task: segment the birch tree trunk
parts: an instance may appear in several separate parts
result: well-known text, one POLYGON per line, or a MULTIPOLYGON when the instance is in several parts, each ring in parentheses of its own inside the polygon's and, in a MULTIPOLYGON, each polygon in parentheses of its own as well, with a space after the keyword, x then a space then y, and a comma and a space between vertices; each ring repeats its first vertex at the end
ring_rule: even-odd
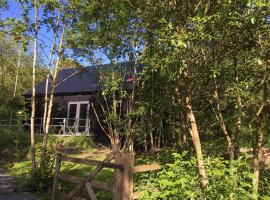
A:
POLYGON ((31 115, 31 128, 30 126, 31 134, 31 158, 32 168, 31 166, 32 171, 32 175, 34 175, 36 170, 35 151, 35 97, 36 93, 35 88, 36 70, 37 60, 37 49, 38 25, 38 9, 37 0, 34 0, 34 49, 32 73, 32 89, 31 108, 32 106, 31 115))
POLYGON ((48 63, 47 70, 48 68, 49 72, 46 78, 45 90, 44 101, 44 105, 43 122, 43 126, 42 124, 43 130, 44 135, 46 131, 46 122, 48 106, 48 92, 49 80, 50 74, 52 74, 50 69, 52 62, 53 50, 54 52, 56 40, 57 36, 58 28, 60 21, 60 12, 59 12, 56 24, 56 29, 55 27, 54 33, 52 45, 50 52, 48 63))
POLYGON ((48 111, 46 119, 45 131, 43 139, 43 146, 44 150, 42 150, 46 153, 47 146, 47 142, 49 129, 50 122, 52 109, 53 104, 53 100, 55 91, 56 79, 58 72, 58 68, 60 64, 62 55, 62 48, 64 37, 66 26, 65 22, 62 29, 62 31, 61 38, 59 44, 58 50, 57 59, 55 67, 53 77, 52 75, 51 89, 49 101, 48 107, 48 111))
MULTIPOLYGON (((202 179, 201 182, 202 186, 205 187, 207 186, 209 182, 207 176, 203 159, 203 157, 200 138, 198 129, 195 117, 192 106, 192 103, 190 97, 190 87, 188 70, 186 69, 185 68, 184 75, 184 81, 186 85, 187 91, 186 90, 187 93, 185 97, 185 106, 187 110, 187 119, 189 122, 191 127, 191 131, 190 131, 194 146, 195 147, 196 155, 198 166, 199 173, 202 179)), ((176 33, 179 35, 183 34, 183 32, 185 28, 180 26, 179 21, 181 20, 182 16, 181 17, 182 11, 182 7, 180 7, 184 5, 180 2, 176 0, 172 0, 171 3, 172 3, 172 7, 175 13, 175 23, 176 33)))
POLYGON ((21 63, 21 57, 22 47, 20 47, 18 57, 17 67, 16 70, 16 74, 14 86, 13 97, 17 96, 16 95, 17 87, 18 80, 19 70, 21 63))
POLYGON ((195 117, 192 107, 191 100, 190 102, 190 97, 187 96, 185 99, 186 106, 187 110, 187 117, 190 123, 191 129, 191 135, 193 142, 195 148, 197 161, 199 173, 202 178, 201 182, 204 187, 206 187, 207 186, 209 182, 208 181, 207 175, 204 164, 202 151, 201 144, 200 140, 199 133, 195 117))

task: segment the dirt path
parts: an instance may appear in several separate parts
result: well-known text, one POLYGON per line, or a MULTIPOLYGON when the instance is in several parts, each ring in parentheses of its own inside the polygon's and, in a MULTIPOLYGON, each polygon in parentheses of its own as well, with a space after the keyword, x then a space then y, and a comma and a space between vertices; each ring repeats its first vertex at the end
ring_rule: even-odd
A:
POLYGON ((39 200, 39 199, 36 195, 29 193, 16 193, 16 189, 15 182, 13 178, 7 174, 5 170, 0 168, 0 200, 39 200))

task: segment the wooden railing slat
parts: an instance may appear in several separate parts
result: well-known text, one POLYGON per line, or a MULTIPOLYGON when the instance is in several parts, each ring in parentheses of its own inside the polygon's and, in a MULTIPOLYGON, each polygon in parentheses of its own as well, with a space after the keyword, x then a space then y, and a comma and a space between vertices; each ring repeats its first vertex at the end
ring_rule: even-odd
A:
MULTIPOLYGON (((84 181, 84 177, 79 177, 65 174, 61 173, 58 175, 58 179, 59 179, 73 183, 77 184, 82 182, 84 181)), ((95 180, 93 180, 90 182, 93 187, 95 188, 102 189, 107 191, 112 192, 113 189, 111 184, 110 184, 106 182, 95 180)))
POLYGON ((60 173, 61 163, 62 159, 61 161, 62 157, 61 154, 58 153, 56 158, 55 173, 53 185, 52 192, 52 196, 51 200, 56 200, 57 198, 57 193, 59 192, 58 185, 58 176, 60 173))
MULTIPOLYGON (((61 192, 58 193, 58 199, 63 199, 66 194, 66 193, 61 191, 61 192)), ((74 200, 86 200, 86 199, 82 197, 75 196, 71 199, 74 200)))
MULTIPOLYGON (((70 191, 64 198, 64 200, 71 200, 72 198, 85 184, 86 183, 90 181, 102 170, 103 166, 102 164, 98 165, 88 176, 84 177, 84 178, 83 182, 78 184, 72 189, 70 191)), ((105 163, 109 163, 114 157, 114 153, 109 154, 105 159, 104 159, 102 163, 104 162, 105 163)))
POLYGON ((97 200, 96 196, 90 183, 88 181, 85 185, 87 191, 91 199, 92 200, 97 200))
POLYGON ((123 169, 123 166, 115 163, 107 163, 102 161, 94 160, 79 158, 68 157, 64 157, 63 156, 62 161, 72 162, 73 163, 84 164, 89 165, 100 166, 100 165, 105 168, 111 168, 115 169, 115 168, 119 169, 123 169))
POLYGON ((62 154, 57 154, 55 173, 52 200, 59 199, 57 193, 59 193, 58 186, 59 180, 64 180, 76 184, 68 193, 64 195, 63 200, 70 200, 74 198, 75 194, 79 192, 84 186, 92 200, 96 200, 96 196, 92 188, 96 188, 111 192, 113 193, 113 199, 118 200, 131 200, 138 199, 141 195, 141 191, 133 192, 133 177, 134 173, 138 173, 159 170, 161 169, 161 166, 157 163, 135 166, 134 168, 134 154, 130 153, 120 154, 114 155, 116 154, 112 153, 102 161, 86 159, 82 158, 76 158, 60 155, 62 154), (61 173, 60 169, 62 160, 64 161, 81 164, 96 166, 96 168, 89 172, 90 174, 85 177, 79 177, 61 173), (113 184, 105 182, 94 180, 92 179, 104 168, 110 168, 115 170, 114 182, 113 184), (110 163, 113 158, 115 158, 115 163, 110 163))
POLYGON ((135 166, 134 169, 134 173, 137 173, 151 171, 160 170, 161 168, 161 166, 159 164, 155 163, 152 164, 144 165, 135 166))

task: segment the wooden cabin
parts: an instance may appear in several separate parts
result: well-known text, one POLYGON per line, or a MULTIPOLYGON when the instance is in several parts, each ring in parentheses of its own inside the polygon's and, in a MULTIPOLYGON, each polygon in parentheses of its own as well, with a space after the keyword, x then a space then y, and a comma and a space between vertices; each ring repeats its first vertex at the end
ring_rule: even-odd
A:
MULTIPOLYGON (((51 118, 50 129, 56 134, 78 134, 85 133, 90 135, 94 135, 98 132, 100 132, 100 127, 97 121, 96 116, 94 113, 92 104, 96 105, 100 93, 104 87, 104 80, 101 80, 99 75, 101 70, 106 70, 110 69, 110 64, 100 65, 81 68, 72 68, 62 69, 58 74, 56 84, 51 118)), ((36 86, 36 117, 35 122, 37 129, 42 130, 42 126, 44 107, 44 99, 46 84, 46 80, 44 80, 36 86)), ((128 63, 121 63, 120 66, 126 69, 124 80, 124 87, 132 91, 134 85, 131 70, 128 63)), ((31 101, 32 91, 28 91, 25 95, 29 114, 31 109, 30 103, 31 101)), ((51 87, 49 83, 49 92, 51 87)))

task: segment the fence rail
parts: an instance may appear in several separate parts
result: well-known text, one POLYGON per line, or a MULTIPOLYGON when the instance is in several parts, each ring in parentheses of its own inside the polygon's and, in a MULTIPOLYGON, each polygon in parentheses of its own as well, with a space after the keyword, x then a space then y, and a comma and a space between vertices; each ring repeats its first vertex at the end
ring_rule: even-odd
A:
POLYGON ((113 198, 116 200, 126 199, 122 197, 118 198, 119 184, 113 184, 101 181, 95 180, 94 179, 99 172, 104 168, 109 168, 114 170, 115 174, 122 173, 124 168, 122 164, 111 163, 111 161, 114 157, 113 153, 110 154, 102 161, 86 159, 63 156, 62 154, 58 153, 57 155, 55 172, 54 183, 53 187, 52 200, 59 200, 57 199, 68 200, 73 199, 78 192, 85 188, 91 200, 97 200, 96 195, 93 188, 96 188, 111 192, 113 194, 113 198), (85 177, 79 177, 66 174, 61 172, 61 164, 63 161, 94 166, 96 167, 90 174, 85 177), (67 194, 61 195, 58 187, 59 183, 59 179, 60 180, 68 181, 77 185, 71 189, 67 194))
POLYGON ((134 200, 139 198, 141 194, 140 190, 139 192, 134 192, 133 183, 133 177, 135 173, 142 173, 151 171, 160 170, 161 166, 157 163, 145 165, 134 166, 134 153, 111 153, 102 161, 86 159, 70 157, 59 154, 57 155, 55 173, 53 189, 52 200, 61 199, 61 200, 80 199, 79 197, 75 197, 76 194, 84 188, 85 188, 91 200, 96 200, 96 195, 93 188, 101 189, 112 193, 113 200, 134 200), (96 167, 88 176, 84 177, 78 177, 62 173, 61 170, 61 163, 63 161, 81 164, 91 165, 96 167), (110 168, 114 170, 114 178, 113 183, 103 182, 105 181, 94 180, 95 176, 104 168, 110 168), (66 194, 61 194, 59 190, 58 185, 60 180, 71 182, 77 185, 66 194), (111 162, 114 158, 115 162, 111 162))

